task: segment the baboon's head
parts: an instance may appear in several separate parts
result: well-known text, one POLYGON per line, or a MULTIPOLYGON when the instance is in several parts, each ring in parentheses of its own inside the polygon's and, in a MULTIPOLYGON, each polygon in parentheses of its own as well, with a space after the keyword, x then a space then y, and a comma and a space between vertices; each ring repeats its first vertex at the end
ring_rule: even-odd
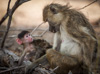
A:
POLYGON ((44 22, 48 22, 49 24, 49 29, 50 31, 55 33, 55 32, 59 31, 59 28, 64 17, 63 11, 65 6, 63 6, 59 4, 52 4, 45 6, 43 10, 43 20, 44 22))

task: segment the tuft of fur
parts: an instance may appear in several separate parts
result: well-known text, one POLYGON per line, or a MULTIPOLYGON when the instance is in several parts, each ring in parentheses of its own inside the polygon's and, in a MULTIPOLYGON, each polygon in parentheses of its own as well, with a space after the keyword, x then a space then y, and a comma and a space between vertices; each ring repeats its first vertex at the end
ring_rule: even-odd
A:
POLYGON ((29 31, 23 30, 24 31, 20 31, 22 32, 18 34, 18 38, 20 39, 24 37, 25 34, 29 33, 29 31))

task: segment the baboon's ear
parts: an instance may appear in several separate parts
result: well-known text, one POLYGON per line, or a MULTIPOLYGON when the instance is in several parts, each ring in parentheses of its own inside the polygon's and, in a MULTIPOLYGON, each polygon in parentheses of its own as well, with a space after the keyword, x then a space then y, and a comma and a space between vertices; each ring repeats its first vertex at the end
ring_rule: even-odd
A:
POLYGON ((50 6, 50 10, 55 14, 57 14, 57 10, 55 6, 52 4, 50 6))
POLYGON ((18 38, 17 37, 16 41, 20 46, 23 42, 18 38))

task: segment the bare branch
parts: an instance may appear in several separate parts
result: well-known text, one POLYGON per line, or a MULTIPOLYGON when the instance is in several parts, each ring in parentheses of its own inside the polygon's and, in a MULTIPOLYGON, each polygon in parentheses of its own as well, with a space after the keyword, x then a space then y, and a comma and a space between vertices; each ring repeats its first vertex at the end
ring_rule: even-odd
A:
POLYGON ((12 18, 12 15, 9 15, 9 18, 7 26, 7 30, 3 38, 1 45, 1 50, 3 48, 7 35, 9 30, 12 18))
MULTIPOLYGON (((45 31, 40 35, 31 35, 34 37, 42 37, 47 31, 48 33, 48 27, 46 30, 38 29, 41 31, 45 31)), ((18 36, 16 35, 10 35, 12 36, 8 36, 8 38, 14 38, 18 36)), ((12 29, 11 31, 13 31, 12 29)), ((0 39, 2 39, 1 37, 0 39)), ((31 28, 31 30, 32 30, 32 29, 31 28)), ((18 29, 18 31, 19 31, 19 30, 18 29)), ((22 30, 21 29, 21 31, 22 31, 22 30)))
MULTIPOLYGON (((6 37, 7 37, 11 23, 11 20, 12 20, 12 16, 14 12, 20 5, 25 2, 24 1, 26 2, 26 1, 29 1, 29 0, 17 0, 11 10, 9 8, 11 7, 9 7, 10 5, 9 3, 12 2, 9 0, 9 2, 8 2, 8 8, 7 11, 8 13, 7 16, 9 16, 9 19, 8 19, 7 30, 4 36, 1 44, 1 50, 4 47, 4 43, 5 43, 6 37), (20 1, 22 1, 21 4, 20 4, 20 1), (8 9, 9 9, 9 10, 8 9), (8 15, 9 14, 9 15, 8 15)), ((5 19, 7 19, 5 18, 5 19)), ((4 21, 4 20, 3 21, 4 21)))
POLYGON ((77 10, 81 10, 89 6, 98 1, 99 0, 96 0, 83 7, 77 10))
POLYGON ((42 37, 48 30, 47 28, 42 34, 37 37, 42 37))
POLYGON ((10 71, 22 68, 26 67, 24 66, 19 66, 17 67, 13 67, 3 71, 0 71, 0 74, 10 71))
POLYGON ((7 13, 9 15, 10 6, 11 0, 9 0, 8 4, 7 13))
POLYGON ((2 18, 0 22, 0 27, 1 25, 4 21, 5 21, 8 16, 8 14, 6 13, 3 18, 2 18))
POLYGON ((45 22, 43 22, 40 24, 34 29, 33 30, 31 33, 32 35, 37 29, 38 28, 45 22))
MULTIPOLYGON (((29 0, 17 0, 11 10, 12 14, 13 14, 16 9, 22 4, 28 1, 31 1, 29 0)), ((1 25, 7 18, 9 14, 7 11, 6 13, 3 18, 2 18, 0 22, 0 27, 1 25)), ((11 0, 9 0, 8 5, 9 6, 10 6, 10 4, 11 0)), ((9 8, 8 6, 7 10, 8 12, 9 8)))
POLYGON ((52 71, 53 72, 59 68, 59 66, 55 67, 52 71))
POLYGON ((4 21, 5 21, 9 14, 10 6, 11 0, 9 0, 8 5, 7 11, 5 15, 1 20, 0 23, 0 27, 1 25, 4 21))
POLYGON ((51 74, 48 72, 49 71, 43 68, 37 68, 34 70, 39 71, 43 74, 51 74))
POLYGON ((29 0, 20 0, 19 5, 20 5, 28 1, 31 1, 29 0))
POLYGON ((11 23, 12 17, 10 10, 10 6, 11 0, 9 0, 8 5, 7 11, 7 15, 9 15, 9 18, 7 26, 7 30, 2 41, 1 48, 3 48, 6 37, 8 33, 9 28, 11 23))
POLYGON ((42 67, 38 67, 34 69, 37 71, 39 71, 43 74, 56 74, 53 72, 59 68, 59 66, 55 67, 57 68, 51 69, 45 69, 47 68, 40 66, 42 67))
POLYGON ((0 70, 6 70, 8 68, 6 67, 0 67, 0 70))

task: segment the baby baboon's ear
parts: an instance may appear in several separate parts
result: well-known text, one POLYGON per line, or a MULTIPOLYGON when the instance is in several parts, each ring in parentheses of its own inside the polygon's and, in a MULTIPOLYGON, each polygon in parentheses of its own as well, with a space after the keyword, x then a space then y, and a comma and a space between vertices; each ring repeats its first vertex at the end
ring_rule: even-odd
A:
POLYGON ((16 41, 20 46, 23 42, 22 43, 21 39, 17 38, 16 41))

